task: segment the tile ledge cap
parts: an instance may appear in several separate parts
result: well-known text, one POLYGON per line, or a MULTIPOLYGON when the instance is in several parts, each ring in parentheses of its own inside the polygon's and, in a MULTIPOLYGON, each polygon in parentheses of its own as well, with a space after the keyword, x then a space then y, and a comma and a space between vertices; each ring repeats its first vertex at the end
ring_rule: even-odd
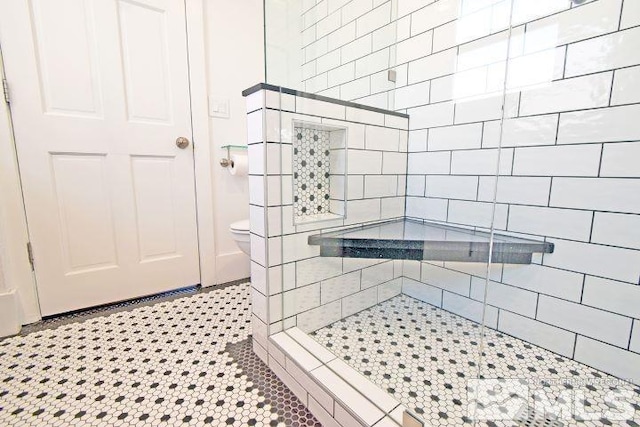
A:
POLYGON ((395 111, 387 110, 362 104, 337 99, 325 96, 283 87, 265 83, 259 83, 242 91, 242 96, 246 97, 261 90, 267 90, 275 92, 279 92, 300 97, 312 99, 345 106, 379 113, 408 119, 409 115, 395 111))

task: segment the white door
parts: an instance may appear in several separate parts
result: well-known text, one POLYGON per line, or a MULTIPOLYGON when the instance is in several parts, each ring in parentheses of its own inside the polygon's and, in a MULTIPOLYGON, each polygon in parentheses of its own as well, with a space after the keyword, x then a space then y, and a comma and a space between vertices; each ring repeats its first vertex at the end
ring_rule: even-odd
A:
POLYGON ((11 108, 31 241, 34 254, 37 285, 42 315, 48 315, 160 292, 199 283, 199 272, 192 144, 182 150, 175 145, 178 137, 191 138, 191 123, 184 1, 180 0, 27 0, 0 2, 0 40, 11 97, 11 108))

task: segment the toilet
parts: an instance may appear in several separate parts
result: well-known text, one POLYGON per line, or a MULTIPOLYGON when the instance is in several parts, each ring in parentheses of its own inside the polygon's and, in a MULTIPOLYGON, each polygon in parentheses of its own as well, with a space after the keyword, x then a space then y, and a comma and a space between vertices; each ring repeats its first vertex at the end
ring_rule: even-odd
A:
POLYGON ((248 219, 232 223, 230 226, 230 231, 235 241, 238 246, 245 254, 250 255, 250 224, 248 219))

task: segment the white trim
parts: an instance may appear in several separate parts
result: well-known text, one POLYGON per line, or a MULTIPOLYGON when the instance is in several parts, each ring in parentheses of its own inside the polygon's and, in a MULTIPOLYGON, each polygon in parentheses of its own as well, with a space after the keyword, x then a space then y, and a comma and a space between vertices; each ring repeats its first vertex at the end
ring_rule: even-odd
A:
POLYGON ((0 337, 14 335, 20 332, 21 326, 19 311, 19 304, 17 300, 17 295, 15 289, 4 292, 0 292, 0 337))
POLYGON ((216 252, 214 235, 215 231, 213 197, 213 181, 212 158, 211 154, 207 94, 208 94, 207 75, 206 35, 204 25, 204 17, 205 13, 203 0, 186 0, 186 19, 189 65, 193 136, 197 211, 201 285, 205 287, 220 283, 216 275, 216 252))
POLYGON ((250 266, 249 257, 241 251, 223 254, 219 254, 216 259, 217 265, 217 274, 218 284, 221 284, 250 277, 250 266))
MULTIPOLYGON (((4 290, 8 292, 15 289, 19 307, 18 314, 20 324, 26 324, 35 322, 41 319, 40 311, 37 296, 35 278, 32 272, 28 258, 26 247, 29 240, 17 159, 10 118, 10 112, 3 98, 0 101, 0 251, 0 268, 4 277, 4 290)), ((4 77, 1 54, 0 56, 0 74, 4 77)))

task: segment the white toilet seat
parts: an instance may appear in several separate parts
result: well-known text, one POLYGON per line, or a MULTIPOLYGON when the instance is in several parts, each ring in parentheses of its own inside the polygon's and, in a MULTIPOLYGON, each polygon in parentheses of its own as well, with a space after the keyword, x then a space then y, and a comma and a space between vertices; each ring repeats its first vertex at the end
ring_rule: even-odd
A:
POLYGON ((243 220, 235 222, 230 225, 230 230, 231 230, 238 233, 247 233, 247 235, 250 231, 250 223, 248 219, 244 220, 243 220))
POLYGON ((239 248, 246 254, 250 256, 250 223, 248 219, 232 223, 229 228, 230 232, 239 248))

